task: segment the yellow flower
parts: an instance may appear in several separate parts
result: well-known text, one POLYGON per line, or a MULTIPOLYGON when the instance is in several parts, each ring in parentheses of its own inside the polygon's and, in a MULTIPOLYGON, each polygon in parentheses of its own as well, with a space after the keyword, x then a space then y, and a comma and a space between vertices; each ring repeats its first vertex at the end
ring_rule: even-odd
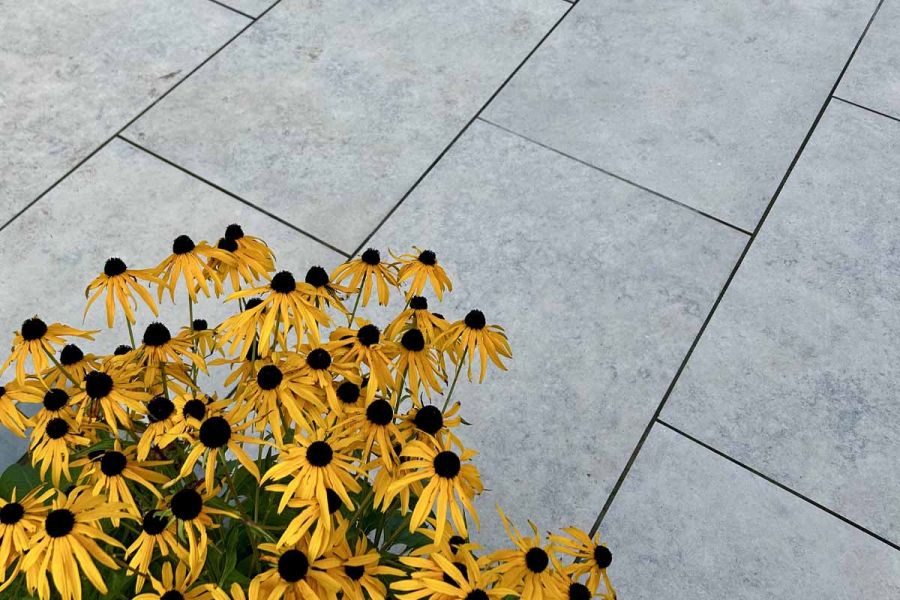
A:
POLYGON ((60 352, 58 359, 59 365, 55 365, 49 368, 42 378, 47 387, 63 387, 81 382, 87 372, 99 368, 100 364, 96 356, 89 354, 85 355, 81 349, 75 344, 67 344, 60 352))
POLYGON ((204 584, 199 586, 191 587, 192 582, 197 578, 189 574, 186 564, 179 563, 174 573, 170 562, 166 562, 162 568, 162 581, 151 578, 151 584, 155 593, 149 592, 136 595, 133 600, 172 600, 176 599, 187 600, 216 600, 220 597, 216 594, 217 588, 212 584, 204 584))
POLYGON ((400 429, 402 434, 408 439, 419 439, 429 436, 442 440, 449 436, 449 441, 461 447, 461 442, 451 430, 461 424, 462 420, 458 415, 460 403, 456 401, 445 413, 436 406, 428 404, 422 405, 413 401, 413 406, 406 414, 401 417, 400 429))
POLYGON ((145 460, 153 447, 164 449, 186 430, 186 421, 177 417, 175 402, 162 395, 157 395, 146 404, 146 413, 149 421, 138 442, 136 459, 145 460))
POLYGON ((73 402, 80 405, 78 415, 79 423, 86 418, 93 419, 98 413, 102 413, 106 425, 113 431, 120 427, 130 430, 134 427, 132 421, 134 415, 139 416, 144 415, 144 404, 152 397, 143 390, 141 382, 132 380, 140 374, 137 368, 124 368, 92 371, 84 375, 83 386, 73 398, 73 402))
POLYGON ((444 270, 438 263, 435 253, 430 250, 424 250, 414 247, 415 254, 409 253, 393 257, 399 261, 400 266, 398 280, 401 284, 408 279, 412 280, 411 285, 406 297, 420 296, 424 290, 426 283, 430 283, 439 301, 441 300, 445 290, 452 291, 452 283, 444 270))
POLYGON ((21 559, 29 547, 32 536, 44 523, 44 519, 49 509, 45 504, 46 500, 54 494, 54 490, 38 487, 26 494, 21 500, 17 501, 17 490, 13 489, 10 501, 0 498, 0 570, 0 590, 4 589, 16 576, 21 565, 21 559), (9 573, 9 567, 15 563, 15 567, 9 573))
POLYGON ((161 510, 150 510, 145 512, 141 520, 141 533, 125 551, 125 558, 130 559, 128 563, 131 568, 138 572, 135 589, 136 593, 142 589, 148 573, 150 564, 158 551, 159 556, 166 557, 172 555, 180 561, 189 561, 188 552, 178 540, 176 536, 175 520, 167 516, 161 510))
POLYGON ((318 307, 333 307, 346 315, 348 312, 341 299, 341 294, 350 294, 353 290, 330 281, 327 271, 320 266, 313 266, 308 270, 304 280, 312 289, 306 288, 302 290, 310 294, 306 299, 312 304, 318 307))
POLYGON ((235 513, 226 510, 213 508, 206 503, 217 495, 218 489, 203 495, 192 488, 186 487, 171 495, 167 502, 168 509, 178 522, 179 530, 183 530, 188 540, 188 556, 187 560, 192 577, 196 578, 205 563, 208 546, 208 529, 217 527, 213 521, 212 516, 216 515, 221 516, 238 517, 235 513))
POLYGON ((398 600, 418 600, 424 598, 435 600, 500 600, 508 595, 516 595, 512 589, 498 586, 496 574, 491 570, 482 570, 481 566, 471 554, 461 554, 451 558, 440 553, 433 553, 427 558, 419 556, 401 557, 401 562, 414 570, 409 578, 391 583, 391 589, 406 593, 397 594, 398 600))
POLYGON ((165 368, 166 375, 171 376, 189 386, 193 384, 185 365, 182 361, 184 357, 206 374, 207 369, 204 359, 192 350, 190 340, 178 337, 172 337, 168 328, 160 322, 153 322, 147 326, 143 335, 141 346, 136 350, 135 361, 144 368, 144 386, 149 386, 161 380, 161 371, 165 368))
POLYGON ((432 344, 450 324, 440 315, 429 311, 427 299, 421 296, 412 296, 409 301, 408 307, 399 313, 385 330, 384 334, 387 339, 397 339, 406 330, 412 328, 419 329, 423 334, 427 343, 432 344))
POLYGON ((339 582, 343 593, 342 598, 346 600, 385 600, 386 588, 383 582, 378 578, 383 576, 398 577, 405 575, 402 570, 379 564, 381 556, 375 548, 370 548, 365 536, 358 538, 352 551, 342 534, 341 541, 335 548, 335 554, 341 561, 341 567, 335 570, 334 574, 339 582))
MULTIPOLYGON (((278 547, 295 545, 307 536, 308 532, 313 530, 308 540, 310 554, 319 555, 324 549, 335 545, 331 534, 344 535, 336 532, 343 525, 347 523, 340 510, 345 505, 338 494, 332 488, 326 488, 327 505, 328 513, 323 512, 317 499, 302 499, 295 497, 288 501, 288 507, 296 509, 300 511, 291 521, 284 530, 277 543, 278 547)), ((273 484, 266 488, 275 493, 284 493, 288 487, 283 484, 273 484)), ((348 509, 353 510, 353 505, 346 505, 348 509)))
POLYGON ((82 575, 103 595, 108 591, 102 576, 96 567, 95 562, 115 571, 118 567, 111 557, 97 544, 98 540, 121 550, 122 544, 102 531, 98 522, 107 518, 131 518, 125 510, 125 505, 109 503, 105 497, 92 495, 86 486, 77 487, 68 494, 58 492, 52 503, 52 508, 43 518, 43 527, 37 529, 29 543, 29 549, 22 560, 21 569, 26 575, 26 585, 32 593, 36 592, 42 600, 47 600, 51 596, 48 574, 52 577, 54 586, 62 600, 79 600, 82 596, 82 575))
POLYGON ((396 416, 390 403, 383 399, 379 398, 370 403, 364 409, 349 411, 344 426, 351 431, 359 431, 363 442, 362 455, 368 457, 372 451, 380 457, 382 463, 386 468, 391 469, 396 465, 398 458, 394 446, 404 441, 395 421, 396 416))
POLYGON ((40 462, 39 473, 42 480, 49 469, 54 487, 59 487, 61 476, 65 475, 67 479, 71 479, 69 468, 70 454, 73 447, 90 445, 91 440, 76 430, 74 418, 71 414, 62 414, 52 418, 44 424, 37 424, 31 436, 30 452, 32 456, 32 465, 36 466, 40 462))
POLYGON ((11 380, 4 386, 0 386, 0 423, 9 430, 19 437, 24 438, 26 429, 32 425, 32 420, 25 416, 18 408, 18 403, 24 401, 41 401, 42 397, 41 390, 27 384, 23 385, 11 380))
POLYGON ((46 370, 48 363, 48 354, 53 355, 56 351, 56 346, 64 344, 66 337, 80 337, 93 341, 93 335, 98 331, 83 331, 58 323, 48 325, 36 316, 23 322, 19 331, 15 333, 11 355, 7 359, 0 368, 0 375, 14 362, 16 367, 16 380, 20 383, 24 383, 26 378, 25 366, 28 358, 30 357, 36 373, 42 373, 46 370))
POLYGON ((608 547, 600 543, 599 533, 594 534, 593 539, 585 532, 575 527, 569 527, 562 530, 569 536, 550 535, 550 539, 560 553, 569 555, 577 559, 572 564, 566 567, 566 571, 574 578, 578 578, 584 575, 589 575, 588 586, 595 590, 603 583, 605 597, 614 598, 615 592, 607 575, 607 569, 612 561, 612 554, 608 547))
POLYGON ((290 355, 289 362, 302 375, 309 376, 319 389, 324 391, 329 405, 337 415, 343 415, 343 408, 337 397, 334 376, 341 375, 344 379, 359 380, 357 365, 352 363, 335 361, 331 353, 334 349, 334 343, 329 343, 322 346, 301 345, 296 354, 290 355))
POLYGON ((85 297, 88 298, 84 313, 85 318, 92 304, 106 291, 105 303, 106 307, 107 327, 112 328, 114 323, 116 302, 120 305, 126 317, 131 324, 137 323, 132 304, 136 307, 137 303, 132 292, 142 299, 154 315, 158 314, 157 306, 148 290, 143 287, 139 280, 157 284, 161 283, 152 270, 148 269, 133 269, 129 270, 122 259, 114 257, 106 261, 103 272, 94 279, 85 289, 85 297))
POLYGON ((420 330, 412 328, 404 332, 397 347, 397 361, 395 365, 395 394, 401 394, 405 380, 413 398, 418 399, 420 387, 431 398, 431 391, 440 392, 442 388, 440 379, 445 379, 440 372, 438 354, 434 347, 427 345, 425 339, 420 330))
POLYGON ((567 587, 563 579, 557 576, 563 570, 555 555, 556 549, 552 544, 543 546, 536 526, 529 521, 534 537, 523 536, 509 521, 503 511, 498 509, 507 533, 515 547, 497 551, 488 556, 485 560, 498 563, 496 569, 502 585, 516 590, 521 596, 523 600, 566 597, 567 587))
POLYGON ((331 334, 331 347, 337 361, 344 363, 350 363, 358 366, 365 365, 368 370, 369 385, 367 391, 366 401, 370 402, 374 399, 375 391, 379 390, 386 395, 394 381, 390 371, 392 343, 381 340, 381 333, 377 327, 370 323, 365 323, 357 330, 347 327, 338 327, 331 334))
POLYGON ((198 318, 193 320, 190 327, 182 327, 177 336, 191 342, 193 350, 202 356, 207 357, 215 352, 216 346, 215 330, 209 328, 206 320, 198 318))
POLYGON ((472 366, 477 352, 480 359, 480 371, 479 382, 483 382, 489 358, 500 370, 507 370, 500 357, 512 358, 511 350, 503 328, 498 325, 486 325, 485 315, 479 310, 471 310, 464 319, 453 324, 437 339, 435 345, 443 350, 447 350, 458 346, 458 351, 464 352, 463 358, 468 358, 468 379, 472 380, 472 366))
POLYGON ((378 302, 382 305, 388 305, 391 287, 398 287, 397 275, 392 265, 382 262, 380 252, 370 247, 358 257, 344 263, 336 268, 331 277, 333 281, 341 282, 346 279, 350 280, 348 287, 358 292, 362 306, 367 306, 374 285, 377 290, 378 302))
POLYGON ((220 278, 229 282, 233 291, 241 290, 241 280, 248 284, 267 278, 275 267, 274 256, 268 246, 261 239, 250 236, 245 236, 239 225, 233 224, 226 229, 225 237, 220 238, 217 244, 217 250, 229 253, 231 260, 226 261, 216 257, 211 257, 208 262, 209 266, 216 271, 220 278))
POLYGON ((208 281, 213 282, 214 292, 218 297, 222 292, 222 284, 216 272, 205 263, 204 259, 214 258, 223 262, 232 262, 233 258, 227 252, 211 247, 205 240, 196 245, 188 235, 180 235, 173 242, 172 253, 158 265, 152 271, 158 279, 158 299, 161 300, 165 290, 169 289, 170 299, 174 301, 174 293, 179 279, 183 279, 191 302, 197 302, 197 290, 203 291, 204 295, 211 297, 208 281))
POLYGON ((335 599, 341 585, 327 572, 340 566, 340 560, 336 557, 323 557, 310 554, 302 543, 292 547, 279 548, 273 544, 260 544, 259 549, 264 553, 263 561, 273 566, 260 574, 251 581, 249 589, 249 600, 278 600, 284 598, 288 600, 308 600, 335 599))

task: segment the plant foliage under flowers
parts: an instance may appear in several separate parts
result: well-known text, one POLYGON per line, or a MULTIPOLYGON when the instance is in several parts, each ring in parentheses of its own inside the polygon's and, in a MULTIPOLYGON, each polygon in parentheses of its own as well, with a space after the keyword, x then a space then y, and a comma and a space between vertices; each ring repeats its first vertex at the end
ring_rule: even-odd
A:
POLYGON ((417 250, 387 259, 371 248, 329 273, 315 265, 301 278, 275 268, 274 256, 266 244, 232 224, 215 246, 179 235, 170 254, 156 268, 132 269, 120 258, 111 258, 86 290, 87 308, 103 306, 109 328, 118 320, 122 344, 109 355, 88 353, 78 345, 97 334, 33 317, 24 321, 2 370, 13 374, 0 390, 0 422, 16 435, 30 437, 28 454, 0 477, 0 587, 5 597, 230 600, 284 598, 484 600, 511 597, 560 599, 615 598, 607 573, 612 554, 597 538, 573 527, 543 538, 534 526, 523 534, 500 513, 513 545, 497 552, 485 553, 469 538, 479 521, 471 501, 483 489, 472 450, 463 446, 455 430, 464 422, 454 390, 462 369, 482 382, 491 365, 501 369, 512 354, 504 331, 475 309, 454 322, 431 310, 425 294, 441 299, 453 286, 432 250, 417 250), (158 316, 158 303, 183 297, 188 318, 181 328, 153 321, 136 332, 138 308, 158 316), (215 327, 197 315, 201 298, 223 298, 234 314, 215 327), (371 323, 359 313, 371 302, 387 305, 402 306, 390 323, 371 323))

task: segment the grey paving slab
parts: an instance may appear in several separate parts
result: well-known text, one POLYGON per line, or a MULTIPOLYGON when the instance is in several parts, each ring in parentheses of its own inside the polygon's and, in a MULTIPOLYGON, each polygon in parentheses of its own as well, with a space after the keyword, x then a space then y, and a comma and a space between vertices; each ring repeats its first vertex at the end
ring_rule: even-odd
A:
MULTIPOLYGON (((5 349, 23 320, 38 313, 49 322, 58 321, 81 326, 84 307, 84 287, 100 272, 107 257, 119 256, 133 267, 151 267, 171 252, 172 239, 183 233, 215 243, 229 223, 241 223, 247 233, 261 236, 275 249, 278 266, 304 274, 309 266, 318 263, 330 270, 342 261, 342 257, 314 241, 122 141, 115 139, 0 233, 2 247, 15 250, 15 260, 0 261, 0 278, 10 285, 0 286, 0 341, 5 349)), ((94 343, 78 343, 83 349, 109 354, 118 344, 129 342, 123 319, 117 319, 116 332, 103 331, 94 343)), ((24 442, 3 430, 0 434, 0 467, 4 467, 24 452, 24 442)), ((174 305, 166 302, 160 316, 173 332, 187 323, 187 307, 183 298, 174 305)), ((195 315, 216 323, 232 312, 214 299, 195 307, 195 315)), ((98 303, 87 316, 84 328, 105 329, 105 309, 98 303)), ((153 317, 148 309, 141 312, 134 332, 138 335, 153 317)))
POLYGON ((233 44, 128 130, 128 137, 349 252, 366 237, 488 99, 568 7, 563 3, 535 0, 434 2, 429 0, 332 0, 283 0, 233 44))
POLYGON ((252 17, 257 17, 264 12, 274 4, 276 3, 276 0, 217 0, 230 7, 252 17))
POLYGON ((609 572, 617 586, 618 597, 639 600, 671 598, 755 600, 765 598, 852 600, 863 598, 895 598, 900 596, 900 552, 661 425, 655 425, 600 528, 614 556, 609 572))
POLYGON ((719 0, 606 2, 601 0, 582 0, 485 111, 487 119, 749 230, 754 228, 820 109, 877 4, 876 0, 834 0, 747 2, 740 0, 719 0))
POLYGON ((473 423, 461 436, 482 453, 477 459, 489 492, 479 502, 485 520, 482 541, 496 546, 503 538, 494 507, 497 502, 523 525, 530 516, 544 528, 574 524, 590 527, 689 347, 747 239, 745 235, 481 121, 475 122, 372 240, 375 247, 406 248, 415 243, 434 249, 455 278, 455 289, 440 311, 449 318, 460 319, 473 307, 484 311, 489 322, 506 326, 515 356, 507 373, 494 372, 483 385, 468 384, 459 391, 465 418, 473 423))
POLYGON ((93 0, 79 3, 62 0, 39 0, 26 4, 0 0, 0 147, 0 224, 24 207, 188 73, 244 26, 248 19, 205 0, 163 0, 148 3, 140 0, 93 0))
POLYGON ((883 4, 861 44, 838 88, 837 95, 857 103, 890 115, 900 119, 900 36, 896 35, 900 27, 900 4, 894 0, 887 0, 883 4))
POLYGON ((834 100, 827 110, 688 363, 662 414, 675 426, 893 542, 900 542, 900 435, 900 384, 898 336, 900 332, 900 248, 897 241, 900 228, 900 123, 834 100))

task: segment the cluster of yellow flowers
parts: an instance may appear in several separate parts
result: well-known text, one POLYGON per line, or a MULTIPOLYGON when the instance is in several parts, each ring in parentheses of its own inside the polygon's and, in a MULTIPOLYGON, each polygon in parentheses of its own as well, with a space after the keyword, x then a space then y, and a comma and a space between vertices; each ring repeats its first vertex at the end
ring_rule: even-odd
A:
POLYGON ((1 477, 18 482, 0 502, 0 589, 14 597, 78 599, 105 597, 166 600, 311 599, 487 600, 512 596, 541 599, 615 598, 606 571, 612 556, 598 538, 571 527, 554 536, 523 535, 500 514, 513 543, 510 549, 484 554, 469 539, 470 523, 479 524, 472 500, 483 488, 473 457, 453 430, 463 423, 453 392, 462 369, 482 382, 490 363, 501 369, 512 354, 504 331, 475 309, 455 323, 429 310, 425 289, 440 301, 453 285, 430 249, 384 258, 372 248, 328 273, 320 266, 312 266, 301 283, 289 271, 276 272, 274 255, 265 243, 232 224, 215 246, 182 235, 173 241, 172 254, 152 269, 130 269, 120 258, 111 258, 86 290, 87 310, 102 297, 110 330, 122 315, 131 341, 108 355, 85 353, 71 338, 93 339, 94 333, 31 317, 22 324, 2 372, 14 367, 15 376, 0 389, 0 422, 19 436, 30 436, 28 455, 1 477), (165 294, 173 302, 179 289, 188 303, 188 324, 174 333, 161 322, 148 323, 139 341, 133 334, 139 304, 155 314, 165 294), (215 328, 193 314, 199 295, 221 297, 238 311, 215 328), (405 305, 383 330, 356 314, 373 300, 387 306, 393 297, 405 305), (220 367, 219 393, 205 389, 211 367, 220 367))

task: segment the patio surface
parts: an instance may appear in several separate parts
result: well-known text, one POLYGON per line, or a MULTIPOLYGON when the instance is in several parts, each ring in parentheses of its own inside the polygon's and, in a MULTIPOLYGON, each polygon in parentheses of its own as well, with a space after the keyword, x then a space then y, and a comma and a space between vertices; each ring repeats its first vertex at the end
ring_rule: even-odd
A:
MULTIPOLYGON (((508 373, 462 387, 466 441, 480 451, 479 463, 488 492, 480 500, 485 545, 503 543, 495 502, 521 524, 530 516, 543 530, 599 523, 615 558, 609 571, 623 599, 900 598, 900 97, 900 0, 579 0, 279 0, 119 0, 0 2, 0 331, 11 332, 32 314, 80 324, 84 286, 113 254, 137 266, 156 264, 179 233, 215 240, 231 221, 271 242, 282 268, 332 267, 365 248, 433 248, 458 285, 441 312, 458 316, 476 305, 508 330, 515 356, 508 373)), ((24 450, 19 439, 1 437, 3 466, 24 450)), ((107 335, 97 341, 105 352, 121 341, 107 335)))

